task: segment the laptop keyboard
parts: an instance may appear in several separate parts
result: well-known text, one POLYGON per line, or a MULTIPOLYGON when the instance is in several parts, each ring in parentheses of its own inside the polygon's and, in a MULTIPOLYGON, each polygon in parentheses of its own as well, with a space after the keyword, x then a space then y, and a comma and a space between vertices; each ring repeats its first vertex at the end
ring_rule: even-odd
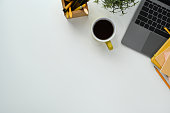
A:
POLYGON ((170 31, 170 10, 167 9, 149 0, 145 0, 147 1, 145 2, 143 7, 142 8, 142 9, 139 14, 135 22, 137 24, 145 28, 150 30, 151 31, 156 33, 166 38, 169 38, 170 36, 164 29, 164 27, 167 27, 170 31))

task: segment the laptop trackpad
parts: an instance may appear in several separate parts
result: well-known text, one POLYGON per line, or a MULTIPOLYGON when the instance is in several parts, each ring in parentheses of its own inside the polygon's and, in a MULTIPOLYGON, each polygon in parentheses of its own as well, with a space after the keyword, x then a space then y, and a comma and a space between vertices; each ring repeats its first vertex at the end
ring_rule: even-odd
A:
POLYGON ((142 49, 142 53, 143 53, 150 57, 151 58, 161 47, 166 41, 167 39, 152 32, 149 34, 149 36, 144 45, 142 49))

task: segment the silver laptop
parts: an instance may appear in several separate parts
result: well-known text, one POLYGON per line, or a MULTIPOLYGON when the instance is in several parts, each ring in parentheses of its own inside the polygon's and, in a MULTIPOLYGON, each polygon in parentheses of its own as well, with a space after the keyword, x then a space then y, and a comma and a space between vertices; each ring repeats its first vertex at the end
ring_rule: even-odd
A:
POLYGON ((123 39, 122 40, 122 44, 126 45, 126 46, 135 50, 139 52, 148 56, 148 57, 152 57, 166 41, 170 36, 164 29, 164 27, 167 27, 170 31, 170 0, 141 0, 141 2, 125 34, 123 39))

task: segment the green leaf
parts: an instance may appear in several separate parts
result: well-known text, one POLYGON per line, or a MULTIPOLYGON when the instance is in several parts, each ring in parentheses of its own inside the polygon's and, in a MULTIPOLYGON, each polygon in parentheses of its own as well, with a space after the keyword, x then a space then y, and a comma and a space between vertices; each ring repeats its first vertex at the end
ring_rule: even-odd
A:
POLYGON ((100 3, 101 2, 104 8, 111 10, 112 13, 121 12, 123 16, 125 13, 126 15, 125 10, 127 9, 134 6, 139 2, 137 1, 136 3, 135 0, 95 0, 94 2, 96 3, 100 3))

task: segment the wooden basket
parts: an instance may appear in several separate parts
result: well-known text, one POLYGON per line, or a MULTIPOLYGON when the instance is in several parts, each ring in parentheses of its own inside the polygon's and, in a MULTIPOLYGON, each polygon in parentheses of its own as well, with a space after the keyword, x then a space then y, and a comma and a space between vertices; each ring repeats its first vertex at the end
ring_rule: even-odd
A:
MULTIPOLYGON (((75 18, 84 16, 88 16, 88 14, 87 14, 82 10, 78 10, 76 11, 72 11, 72 18, 75 18)), ((61 0, 62 2, 63 9, 65 6, 65 1, 64 0, 61 0)), ((86 2, 86 7, 88 10, 88 6, 86 2)), ((64 13, 64 14, 66 18, 66 13, 64 13)), ((70 19, 69 17, 68 19, 70 19)))

